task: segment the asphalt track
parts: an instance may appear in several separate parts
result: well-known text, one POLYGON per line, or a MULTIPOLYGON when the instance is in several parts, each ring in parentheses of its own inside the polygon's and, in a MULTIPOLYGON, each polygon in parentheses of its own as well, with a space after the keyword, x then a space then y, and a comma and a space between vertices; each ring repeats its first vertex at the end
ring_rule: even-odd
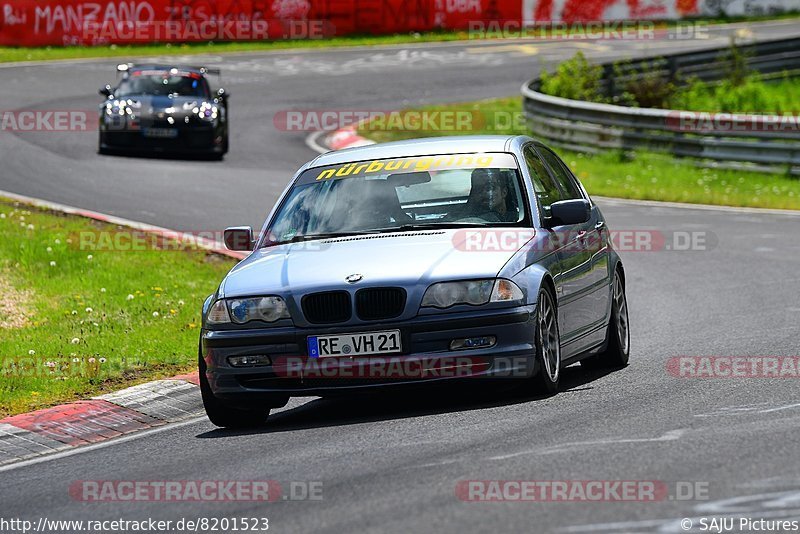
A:
MULTIPOLYGON (((592 374, 575 367, 565 370, 562 394, 544 399, 517 393, 477 391, 473 388, 348 400, 295 399, 260 432, 222 432, 203 419, 80 453, 0 471, 0 517, 64 519, 178 519, 182 517, 269 517, 271 530, 279 532, 417 531, 600 532, 681 532, 680 519, 716 516, 800 519, 800 390, 796 379, 678 379, 666 372, 667 359, 677 356, 797 356, 800 318, 800 216, 681 208, 603 200, 602 207, 612 229, 706 232, 714 245, 707 250, 622 253, 628 272, 633 351, 630 367, 610 374, 592 374), (323 481, 323 501, 267 503, 79 503, 67 493, 72 481, 85 480, 234 480, 323 481), (709 484, 708 500, 665 500, 653 503, 468 503, 456 498, 455 485, 461 480, 620 480, 693 481, 709 484)), ((233 100, 232 152, 223 163, 97 156, 95 133, 0 133, 0 189, 181 230, 209 230, 242 223, 258 225, 296 167, 315 155, 304 143, 305 134, 278 131, 273 125, 274 113, 289 109, 385 109, 436 102, 453 102, 512 94, 543 66, 572 55, 579 46, 595 59, 657 54, 669 50, 726 45, 729 27, 702 40, 586 43, 460 43, 357 50, 285 52, 190 59, 222 66, 233 100)), ((1 109, 95 109, 97 88, 113 78, 113 61, 88 61, 65 64, 0 68, 1 109)), ((750 27, 756 39, 800 34, 796 20, 750 27)))

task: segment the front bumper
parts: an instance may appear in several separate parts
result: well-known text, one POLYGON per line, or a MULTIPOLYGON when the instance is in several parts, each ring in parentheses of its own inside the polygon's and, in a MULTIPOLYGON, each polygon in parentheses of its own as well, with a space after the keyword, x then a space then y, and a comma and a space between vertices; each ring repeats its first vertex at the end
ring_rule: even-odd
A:
POLYGON ((201 337, 201 351, 207 370, 206 375, 212 391, 218 398, 239 405, 255 402, 260 397, 320 395, 377 388, 408 386, 473 378, 524 377, 535 373, 534 342, 535 306, 521 306, 514 308, 477 312, 425 316, 406 321, 373 323, 344 327, 299 328, 275 328, 240 330, 203 330, 201 337), (368 357, 308 358, 307 336, 348 333, 360 333, 400 329, 404 352, 396 355, 368 357), (453 351, 449 349, 452 339, 495 336, 496 344, 489 348, 453 351), (227 360, 230 356, 269 355, 273 365, 248 368, 232 367, 227 360))
POLYGON ((133 130, 128 129, 120 130, 100 129, 100 148, 104 150, 115 151, 177 153, 224 153, 224 131, 211 125, 171 126, 160 125, 155 127, 176 131, 175 137, 147 137, 144 133, 145 128, 133 130))

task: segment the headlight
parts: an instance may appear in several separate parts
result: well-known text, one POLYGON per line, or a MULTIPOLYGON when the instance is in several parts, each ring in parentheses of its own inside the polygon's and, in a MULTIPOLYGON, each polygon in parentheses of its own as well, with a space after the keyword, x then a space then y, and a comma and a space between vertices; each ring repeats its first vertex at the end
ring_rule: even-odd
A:
POLYGON ((223 300, 217 300, 211 307, 206 318, 207 324, 226 324, 231 322, 227 307, 223 300))
POLYGON ((448 308, 457 304, 482 305, 491 302, 508 302, 520 300, 524 297, 521 289, 511 281, 503 279, 487 279, 472 281, 438 283, 429 287, 422 300, 422 307, 448 308))
POLYGON ((212 122, 216 121, 219 115, 219 110, 217 106, 209 103, 204 102, 199 107, 195 107, 191 110, 202 120, 208 122, 212 122))
POLYGON ((230 314, 234 323, 243 324, 255 320, 259 320, 267 322, 274 322, 280 319, 291 318, 285 302, 282 298, 275 296, 269 296, 267 297, 261 297, 229 300, 230 314))

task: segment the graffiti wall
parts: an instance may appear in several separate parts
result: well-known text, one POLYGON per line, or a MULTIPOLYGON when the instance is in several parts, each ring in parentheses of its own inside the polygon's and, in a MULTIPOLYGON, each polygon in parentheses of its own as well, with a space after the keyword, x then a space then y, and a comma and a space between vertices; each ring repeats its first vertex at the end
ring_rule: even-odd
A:
POLYGON ((557 21, 565 22, 632 19, 637 20, 660 19, 675 19, 695 15, 727 15, 731 16, 760 15, 796 10, 800 10, 800 1, 796 0, 523 0, 523 17, 526 22, 557 21))
POLYGON ((790 9, 800 9, 800 0, 0 0, 0 45, 86 45, 116 43, 215 41, 281 39, 305 39, 357 33, 384 34, 445 29, 467 29, 476 22, 508 21, 525 22, 606 20, 611 19, 669 19, 699 14, 757 14, 790 9))

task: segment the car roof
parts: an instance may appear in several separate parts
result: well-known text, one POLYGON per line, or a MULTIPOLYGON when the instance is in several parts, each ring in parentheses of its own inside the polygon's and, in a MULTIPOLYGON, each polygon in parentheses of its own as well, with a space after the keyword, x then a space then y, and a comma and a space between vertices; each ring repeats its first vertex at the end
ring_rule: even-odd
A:
POLYGON ((508 152, 511 142, 521 136, 481 135, 472 136, 457 136, 416 139, 369 145, 330 152, 319 156, 308 165, 309 168, 375 159, 382 159, 447 154, 491 152, 508 152))

